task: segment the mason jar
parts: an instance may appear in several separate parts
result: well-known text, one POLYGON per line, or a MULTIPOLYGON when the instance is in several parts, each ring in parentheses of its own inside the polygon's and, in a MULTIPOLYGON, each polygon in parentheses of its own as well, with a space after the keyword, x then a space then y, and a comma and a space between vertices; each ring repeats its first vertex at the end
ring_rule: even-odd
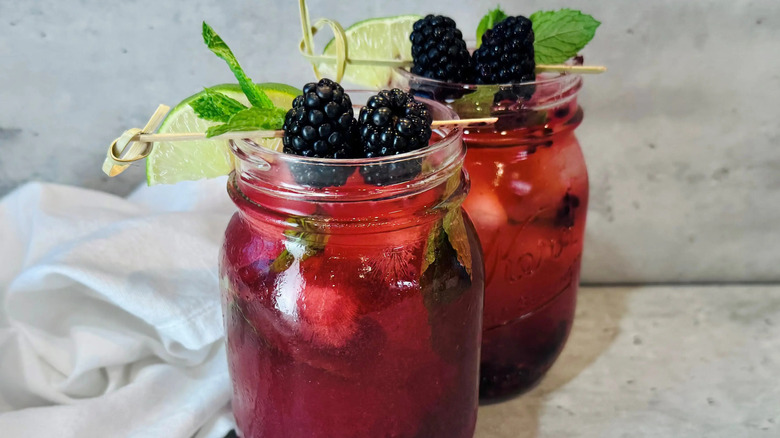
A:
POLYGON ((523 393, 536 385, 556 360, 566 341, 572 325, 579 281, 588 197, 588 176, 582 152, 574 131, 583 119, 583 112, 577 102, 577 94, 582 85, 582 76, 570 74, 537 74, 535 82, 506 85, 453 84, 421 77, 399 69, 396 75, 396 85, 409 89, 416 95, 432 99, 451 107, 461 118, 498 117, 496 124, 467 129, 464 134, 467 151, 465 166, 471 178, 472 187, 464 206, 476 226, 484 253, 486 287, 480 385, 480 396, 483 401, 497 401, 523 393))
MULTIPOLYGON (((460 208, 470 184, 462 165, 465 154, 461 128, 435 128, 429 147, 398 156, 368 159, 318 159, 289 155, 264 148, 253 140, 232 141, 237 166, 228 183, 228 192, 238 208, 226 230, 219 264, 229 366, 234 394, 232 405, 240 437, 285 437, 473 437, 478 403, 478 372, 483 300, 483 261, 474 226, 460 208), (342 186, 324 186, 322 177, 330 175, 346 181, 342 186), (390 180, 363 178, 367 175, 396 175, 390 180)), ((457 116, 442 105, 423 99, 437 119, 451 119, 457 116)), ((354 101, 366 101, 368 93, 350 93, 354 101)))

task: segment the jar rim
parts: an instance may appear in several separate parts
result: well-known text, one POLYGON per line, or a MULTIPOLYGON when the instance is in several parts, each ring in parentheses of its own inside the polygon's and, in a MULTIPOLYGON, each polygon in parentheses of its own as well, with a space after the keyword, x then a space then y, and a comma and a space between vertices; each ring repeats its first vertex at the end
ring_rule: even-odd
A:
POLYGON ((582 82, 582 74, 563 72, 539 73, 534 81, 529 81, 514 83, 486 84, 451 82, 426 77, 415 74, 402 67, 396 67, 395 72, 407 78, 413 78, 421 83, 425 83, 447 87, 455 87, 469 89, 477 89, 487 87, 501 87, 522 86, 541 85, 557 83, 582 82))
MULTIPOLYGON (((376 199, 423 191, 452 175, 460 167, 465 156, 465 147, 462 142, 463 130, 457 126, 440 126, 433 130, 432 142, 427 146, 411 152, 386 157, 340 159, 304 157, 266 148, 256 139, 230 140, 230 146, 236 158, 235 172, 243 184, 270 195, 327 202, 335 202, 376 199), (408 166, 420 168, 419 174, 406 176, 387 184, 365 184, 361 178, 353 178, 352 175, 364 170, 408 166), (348 173, 345 184, 321 187, 302 182, 295 175, 322 173, 327 171, 348 173)), ((457 114, 445 104, 421 97, 414 98, 430 108, 435 120, 458 119, 457 114)), ((363 102, 377 91, 359 90, 349 90, 348 94, 352 97, 354 108, 354 102, 363 102)))
MULTIPOLYGON (((244 155, 251 153, 261 153, 275 159, 272 161, 282 161, 290 163, 315 164, 338 167, 385 164, 407 161, 433 154, 447 146, 448 142, 460 136, 462 129, 456 125, 450 128, 436 128, 431 131, 441 136, 435 143, 417 150, 396 155, 367 158, 348 158, 344 159, 307 157, 284 153, 284 152, 266 148, 260 145, 257 139, 248 138, 242 139, 238 142, 231 139, 229 142, 234 153, 244 155)), ((457 114, 452 118, 457 120, 457 114)), ((417 97, 418 101, 423 99, 417 97)))
POLYGON ((575 97, 583 82, 582 75, 574 73, 560 73, 556 72, 540 73, 536 75, 536 80, 527 82, 504 84, 476 84, 454 83, 420 76, 402 68, 395 68, 393 78, 393 82, 399 87, 411 90, 416 94, 421 94, 432 97, 438 101, 450 104, 462 97, 472 93, 478 93, 483 90, 491 92, 506 90, 518 96, 514 104, 527 109, 543 109, 557 105, 575 97), (525 93, 527 97, 520 97, 525 93))
MULTIPOLYGON (((431 154, 446 146, 448 140, 456 138, 462 133, 462 129, 456 125, 439 127, 432 129, 433 133, 440 135, 440 139, 433 144, 413 151, 396 155, 368 158, 348 158, 342 159, 305 157, 265 148, 258 144, 257 139, 247 138, 241 141, 250 149, 242 148, 238 142, 230 141, 232 152, 244 154, 260 152, 264 155, 288 162, 293 162, 328 165, 333 166, 352 166, 370 164, 380 164, 391 163, 418 158, 431 154)), ((447 113, 449 120, 459 120, 458 114, 450 108, 434 100, 417 96, 413 97, 430 107, 435 107, 439 111, 447 113)), ((345 93, 352 95, 359 93, 376 93, 371 90, 346 90, 345 93)), ((353 104, 353 108, 359 109, 360 105, 353 104)))

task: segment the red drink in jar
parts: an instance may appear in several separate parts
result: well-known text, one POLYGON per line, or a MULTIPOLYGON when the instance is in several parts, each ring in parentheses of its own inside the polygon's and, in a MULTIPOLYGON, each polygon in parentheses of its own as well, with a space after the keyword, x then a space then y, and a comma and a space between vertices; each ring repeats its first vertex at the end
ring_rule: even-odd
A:
POLYGON ((475 224, 484 251, 486 291, 480 384, 480 396, 483 401, 496 401, 525 392, 539 382, 561 352, 572 325, 579 279, 588 196, 588 178, 583 156, 573 131, 581 122, 583 113, 575 98, 582 82, 578 75, 541 74, 534 83, 507 86, 450 84, 400 72, 402 80, 414 93, 446 103, 463 118, 495 116, 500 118, 495 125, 466 130, 464 137, 467 147, 466 168, 471 177, 472 187, 464 206, 475 224))
MULTIPOLYGON (((238 164, 227 189, 239 209, 227 227, 220 265, 230 370, 234 388, 233 409, 241 437, 410 437, 472 438, 476 420, 479 352, 482 317, 483 265, 473 226, 460 208, 469 184, 461 165, 465 154, 460 132, 455 128, 435 132, 431 147, 400 156, 373 159, 339 160, 303 158, 262 149, 249 141, 233 142, 238 164), (382 166, 413 169, 408 179, 385 186, 365 184, 361 172, 381 171, 382 166), (305 175, 322 175, 328 172, 349 174, 346 184, 336 187, 314 188, 305 186, 305 175)), ((444 106, 429 102, 435 118, 444 119, 455 116, 444 106)))

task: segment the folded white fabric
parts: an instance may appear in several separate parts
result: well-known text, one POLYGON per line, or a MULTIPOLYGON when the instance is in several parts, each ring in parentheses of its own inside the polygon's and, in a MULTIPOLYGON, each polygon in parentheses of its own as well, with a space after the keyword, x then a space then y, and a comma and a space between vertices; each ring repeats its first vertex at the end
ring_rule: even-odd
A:
POLYGON ((97 191, 47 184, 27 184, 0 200, 0 437, 223 437, 233 426, 229 411, 230 385, 226 364, 217 270, 218 252, 224 229, 234 209, 225 191, 225 179, 150 188, 142 187, 126 199, 97 191))

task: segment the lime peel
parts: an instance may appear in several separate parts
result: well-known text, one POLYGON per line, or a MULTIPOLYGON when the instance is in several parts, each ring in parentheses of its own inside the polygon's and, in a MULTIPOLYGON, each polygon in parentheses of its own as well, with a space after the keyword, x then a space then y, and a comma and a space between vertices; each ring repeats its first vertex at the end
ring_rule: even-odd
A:
MULTIPOLYGON (((234 159, 227 140, 193 140, 191 141, 165 142, 155 143, 154 149, 146 160, 146 175, 148 185, 171 184, 184 181, 218 177, 230 173, 234 167, 234 159)), ((190 104, 203 96, 208 91, 204 90, 183 100, 172 109, 161 125, 159 133, 189 133, 206 132, 210 127, 217 126, 219 122, 204 120, 198 117, 190 104)), ((301 92, 295 88, 282 83, 261 83, 256 86, 264 92, 277 108, 290 108, 292 100, 301 92)), ((207 89, 225 95, 244 105, 250 105, 239 84, 222 84, 207 89)), ((276 150, 281 150, 281 139, 260 139, 262 146, 276 150)))
MULTIPOLYGON (((411 60, 411 43, 409 39, 414 23, 423 17, 416 15, 401 15, 389 17, 372 18, 355 23, 345 30, 346 40, 350 59, 368 59, 411 60)), ((394 67, 373 65, 363 65, 347 63, 344 75, 344 80, 362 86, 380 89, 389 85, 392 79, 394 67)), ((326 77, 336 75, 336 65, 332 63, 319 63, 318 68, 326 77)), ((335 37, 324 48, 323 55, 336 56, 336 51, 335 37)))

